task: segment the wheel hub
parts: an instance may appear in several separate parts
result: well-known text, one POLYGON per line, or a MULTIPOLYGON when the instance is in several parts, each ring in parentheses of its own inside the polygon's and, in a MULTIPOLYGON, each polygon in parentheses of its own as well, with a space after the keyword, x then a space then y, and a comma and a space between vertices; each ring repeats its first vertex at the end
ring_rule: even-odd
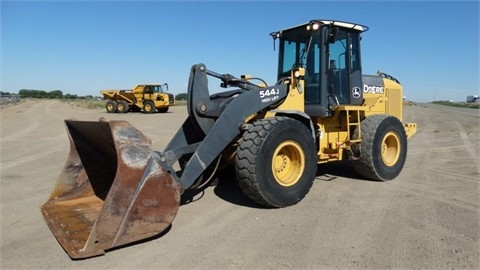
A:
POLYGON ((297 183, 303 173, 305 164, 305 157, 302 149, 298 143, 291 141, 285 141, 278 146, 275 151, 273 156, 272 163, 272 172, 274 177, 278 184, 286 187, 291 186, 297 183))
POLYGON ((400 154, 400 140, 397 134, 393 132, 388 132, 385 136, 382 142, 381 156, 384 163, 388 166, 392 166, 396 164, 399 158, 400 154))

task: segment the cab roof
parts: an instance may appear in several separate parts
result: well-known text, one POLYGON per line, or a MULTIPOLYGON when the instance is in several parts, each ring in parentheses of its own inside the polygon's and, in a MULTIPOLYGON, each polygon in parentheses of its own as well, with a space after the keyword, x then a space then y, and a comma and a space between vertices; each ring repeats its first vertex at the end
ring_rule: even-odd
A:
POLYGON ((315 19, 303 24, 288 28, 275 32, 273 33, 278 33, 289 30, 302 27, 306 27, 310 25, 318 24, 319 25, 329 25, 358 30, 358 31, 363 32, 367 31, 369 28, 366 26, 360 24, 342 21, 333 20, 315 19))

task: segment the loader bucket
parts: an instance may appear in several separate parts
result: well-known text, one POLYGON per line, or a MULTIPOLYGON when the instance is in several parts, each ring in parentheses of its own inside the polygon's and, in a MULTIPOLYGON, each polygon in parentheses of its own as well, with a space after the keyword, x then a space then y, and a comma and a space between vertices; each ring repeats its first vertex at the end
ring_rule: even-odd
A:
POLYGON ((103 254, 106 250, 157 235, 170 226, 178 210, 180 202, 180 187, 167 170, 162 167, 157 154, 151 150, 151 140, 125 121, 94 122, 67 120, 65 122, 70 141, 70 153, 47 202, 40 207, 45 221, 59 242, 71 258, 85 258, 103 254))

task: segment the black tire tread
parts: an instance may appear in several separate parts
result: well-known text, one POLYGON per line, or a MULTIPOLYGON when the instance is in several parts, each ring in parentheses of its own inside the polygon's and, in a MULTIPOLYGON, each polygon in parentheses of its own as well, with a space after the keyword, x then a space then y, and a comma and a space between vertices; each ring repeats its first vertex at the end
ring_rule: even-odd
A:
MULTIPOLYGON (((273 118, 263 119, 253 122, 253 126, 248 129, 243 135, 237 149, 236 166, 236 174, 239 185, 245 195, 254 201, 260 204, 271 207, 285 207, 291 205, 291 202, 280 202, 270 199, 260 185, 261 180, 256 174, 257 170, 257 166, 269 166, 265 164, 257 164, 257 156, 261 148, 263 142, 273 128, 282 122, 288 121, 292 121, 292 119, 287 117, 275 117, 273 118)), ((315 175, 311 176, 312 180, 309 184, 307 191, 311 188, 315 175)), ((298 196, 298 201, 302 199, 307 193, 298 196)), ((316 158, 306 156, 306 158, 316 158)), ((301 123, 294 120, 301 125, 301 123)))
POLYGON ((113 113, 117 112, 117 102, 113 100, 107 100, 106 105, 106 109, 107 113, 113 113), (110 110, 108 109, 109 103, 112 107, 113 105, 113 110, 110 110))
POLYGON ((264 205, 271 205, 265 198, 257 180, 255 173, 257 165, 255 161, 258 150, 263 140, 267 135, 271 127, 280 120, 277 118, 271 118, 253 122, 253 127, 247 130, 241 140, 237 150, 236 173, 239 185, 246 196, 258 203, 264 205))
POLYGON ((117 112, 122 113, 124 113, 128 112, 129 108, 129 107, 128 103, 124 100, 119 100, 117 103, 117 112), (119 110, 118 105, 120 105, 121 104, 123 106, 123 110, 119 110))
MULTIPOLYGON (((377 127, 384 121, 388 118, 395 118, 397 122, 401 122, 393 116, 382 114, 372 115, 362 120, 361 125, 361 134, 362 142, 360 146, 360 152, 361 154, 359 158, 353 162, 353 166, 356 171, 361 175, 369 179, 375 180, 386 181, 392 179, 380 176, 374 162, 373 151, 374 139, 377 132, 377 127)), ((404 129, 401 129, 401 134, 397 134, 406 138, 406 134, 404 129)), ((402 145, 403 149, 400 151, 405 151, 406 156, 406 143, 402 145)), ((352 137, 354 138, 358 137, 356 134, 352 137)), ((404 163, 404 160, 399 161, 404 163)), ((358 132, 356 129, 355 133, 357 133, 358 132)))
POLYGON ((143 108, 143 112, 149 114, 155 113, 156 111, 156 109, 153 101, 146 101, 144 104, 143 108), (151 111, 149 111, 145 110, 145 108, 147 104, 149 104, 151 108, 151 111))

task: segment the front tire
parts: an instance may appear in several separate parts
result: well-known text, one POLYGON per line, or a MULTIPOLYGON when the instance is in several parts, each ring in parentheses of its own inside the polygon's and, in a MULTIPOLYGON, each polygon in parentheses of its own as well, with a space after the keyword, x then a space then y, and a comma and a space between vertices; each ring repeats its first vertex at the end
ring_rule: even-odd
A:
POLYGON ((153 102, 151 101, 146 101, 144 104, 143 109, 144 113, 150 114, 155 112, 156 110, 153 102))
POLYGON ((286 117, 276 117, 254 121, 253 126, 244 133, 237 149, 236 164, 235 168, 238 182, 244 194, 256 202, 269 207, 287 207, 295 204, 305 197, 312 185, 316 175, 317 164, 316 145, 309 129, 299 121, 286 117))
MULTIPOLYGON (((354 151, 359 155, 358 159, 354 160, 353 165, 356 171, 361 175, 369 179, 384 181, 392 180, 398 176, 403 168, 406 159, 407 151, 407 138, 405 129, 399 119, 393 116, 385 115, 372 115, 361 121, 361 143, 354 151)), ((358 138, 358 130, 355 130, 353 138, 358 138)))

